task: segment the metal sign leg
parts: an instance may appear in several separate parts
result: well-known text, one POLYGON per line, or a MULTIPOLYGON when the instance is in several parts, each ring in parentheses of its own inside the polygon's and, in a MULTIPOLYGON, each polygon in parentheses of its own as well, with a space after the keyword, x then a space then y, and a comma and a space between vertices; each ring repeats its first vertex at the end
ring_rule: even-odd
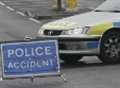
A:
POLYGON ((62 81, 67 82, 67 80, 64 75, 65 74, 61 74, 60 77, 64 80, 62 81))
POLYGON ((34 77, 31 77, 30 80, 33 84, 34 81, 34 77))
POLYGON ((0 78, 0 81, 3 81, 3 78, 0 78))

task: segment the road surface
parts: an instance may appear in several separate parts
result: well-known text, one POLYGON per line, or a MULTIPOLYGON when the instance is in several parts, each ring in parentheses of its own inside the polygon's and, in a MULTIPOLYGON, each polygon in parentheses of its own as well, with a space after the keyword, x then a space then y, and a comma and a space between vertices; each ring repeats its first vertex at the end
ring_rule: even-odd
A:
POLYGON ((20 15, 10 11, 4 7, 0 6, 0 41, 5 40, 13 40, 24 39, 25 34, 26 35, 29 35, 33 37, 34 38, 36 36, 37 32, 39 29, 41 25, 32 21, 28 20, 28 18, 26 17, 20 16, 20 15))
MULTIPOLYGON (((56 0, 0 0, 1 1, 5 3, 9 6, 11 6, 11 7, 24 13, 27 11, 29 11, 31 14, 31 16, 47 16, 56 15, 54 14, 59 15, 63 13, 59 12, 55 12, 53 9, 53 5, 55 4, 54 1, 56 0)), ((95 8, 105 0, 77 0, 78 4, 78 8, 81 9, 86 9, 88 8, 93 9, 95 8)), ((63 2, 64 6, 64 8, 68 8, 66 6, 66 3, 64 3, 68 0, 60 0, 63 2)))
POLYGON ((61 72, 65 74, 66 74, 67 81, 66 83, 61 79, 57 77, 56 77, 38 78, 34 80, 34 83, 31 83, 29 79, 23 79, 0 81, 0 88, 120 88, 120 66, 119 64, 113 65, 107 65, 103 64, 95 57, 84 57, 84 59, 80 62, 73 64, 69 65, 65 64, 66 63, 61 64, 61 72))
MULTIPOLYGON (((69 65, 68 65, 64 63, 61 64, 61 72, 65 74, 66 74, 67 82, 65 83, 64 84, 63 80, 57 77, 52 77, 35 79, 34 83, 31 83, 29 79, 25 79, 13 80, 0 81, 0 88, 120 88, 120 64, 112 65, 106 65, 101 63, 97 58, 98 57, 84 57, 80 62, 69 65)), ((25 35, 30 35, 33 37, 35 37, 39 28, 41 25, 28 20, 26 17, 23 17, 13 12, 11 12, 5 8, 0 6, 0 41, 4 39, 5 40, 10 40, 23 39, 25 35)), ((2 72, 0 68, 0 76, 2 76, 2 72)))

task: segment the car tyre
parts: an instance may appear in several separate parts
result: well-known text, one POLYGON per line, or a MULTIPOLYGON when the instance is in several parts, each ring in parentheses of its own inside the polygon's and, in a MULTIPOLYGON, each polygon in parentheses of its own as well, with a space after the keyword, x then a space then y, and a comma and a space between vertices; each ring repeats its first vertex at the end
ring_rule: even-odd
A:
POLYGON ((103 35, 102 40, 101 38, 100 52, 100 56, 99 57, 102 62, 109 64, 114 64, 120 62, 120 31, 114 30, 110 30, 112 31, 109 31, 103 35))

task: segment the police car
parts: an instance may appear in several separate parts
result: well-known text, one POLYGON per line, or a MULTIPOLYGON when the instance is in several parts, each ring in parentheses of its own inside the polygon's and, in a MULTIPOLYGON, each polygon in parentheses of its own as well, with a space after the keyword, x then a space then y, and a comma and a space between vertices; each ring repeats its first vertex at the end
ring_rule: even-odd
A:
POLYGON ((41 38, 50 38, 57 39, 59 44, 59 48, 60 58, 65 61, 68 62, 73 62, 79 60, 83 56, 90 55, 94 55, 98 56, 101 61, 105 63, 118 63, 120 60, 120 0, 105 0, 99 7, 94 10, 90 12, 85 13, 65 18, 44 24, 40 29, 38 33, 38 37, 41 38))

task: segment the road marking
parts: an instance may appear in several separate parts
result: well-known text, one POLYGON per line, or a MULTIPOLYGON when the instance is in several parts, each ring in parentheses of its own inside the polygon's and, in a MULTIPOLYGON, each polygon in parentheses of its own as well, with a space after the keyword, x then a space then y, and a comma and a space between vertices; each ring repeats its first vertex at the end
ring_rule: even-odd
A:
MULTIPOLYGON (((0 1, 0 5, 5 6, 5 8, 6 8, 11 11, 15 11, 15 13, 25 17, 26 16, 27 17, 23 12, 17 11, 9 6, 8 6, 4 3, 0 1)), ((33 18, 28 18, 29 20, 34 22, 37 23, 41 23, 41 22, 33 18)))
POLYGON ((8 6, 5 7, 11 11, 15 11, 16 10, 8 6))
POLYGON ((41 22, 37 20, 32 18, 30 18, 28 19, 37 23, 39 23, 41 22))
POLYGON ((4 6, 7 5, 2 2, 0 2, 0 5, 4 6))
POLYGON ((19 11, 16 12, 16 13, 22 16, 27 16, 25 14, 19 11))

